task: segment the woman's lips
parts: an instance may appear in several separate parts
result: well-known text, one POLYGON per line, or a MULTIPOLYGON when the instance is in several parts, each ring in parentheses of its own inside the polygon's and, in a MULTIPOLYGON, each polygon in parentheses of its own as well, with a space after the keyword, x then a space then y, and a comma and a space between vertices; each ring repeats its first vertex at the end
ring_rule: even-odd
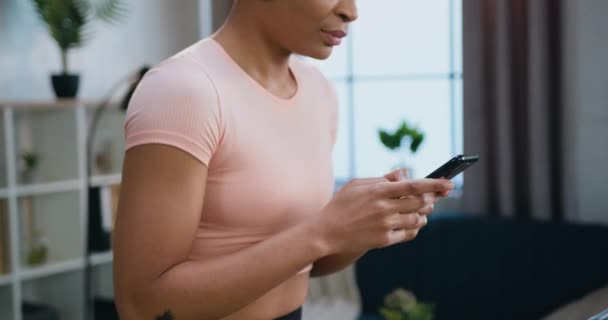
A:
POLYGON ((339 30, 335 31, 328 31, 322 30, 322 35, 326 45, 333 46, 337 46, 341 44, 342 40, 347 34, 343 31, 339 30))

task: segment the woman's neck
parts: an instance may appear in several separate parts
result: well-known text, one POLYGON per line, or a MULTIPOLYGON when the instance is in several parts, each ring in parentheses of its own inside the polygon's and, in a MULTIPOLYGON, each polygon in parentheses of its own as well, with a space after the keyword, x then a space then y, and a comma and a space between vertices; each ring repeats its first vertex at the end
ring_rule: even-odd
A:
POLYGON ((212 36, 240 66, 246 72, 267 89, 281 95, 289 95, 296 85, 295 80, 289 71, 289 60, 292 53, 279 46, 277 43, 266 37, 262 29, 255 21, 251 21, 250 15, 242 15, 237 8, 230 14, 225 24, 212 36))

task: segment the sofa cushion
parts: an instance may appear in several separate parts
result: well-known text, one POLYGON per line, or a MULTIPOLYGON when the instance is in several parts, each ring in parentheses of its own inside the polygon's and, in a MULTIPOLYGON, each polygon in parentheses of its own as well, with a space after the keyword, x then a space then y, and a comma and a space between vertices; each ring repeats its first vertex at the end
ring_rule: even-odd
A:
POLYGON ((608 283, 608 273, 605 268, 608 262, 608 227, 602 226, 565 224, 463 215, 432 215, 428 225, 414 241, 379 250, 372 250, 358 261, 355 268, 362 301, 363 314, 376 314, 386 294, 399 287, 411 290, 420 300, 436 304, 436 320, 449 319, 538 319, 564 304, 608 283))

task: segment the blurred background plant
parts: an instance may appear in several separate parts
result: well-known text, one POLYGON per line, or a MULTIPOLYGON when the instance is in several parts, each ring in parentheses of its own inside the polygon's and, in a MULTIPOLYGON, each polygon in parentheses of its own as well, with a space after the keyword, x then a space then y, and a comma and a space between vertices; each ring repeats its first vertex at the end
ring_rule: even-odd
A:
POLYGON ((121 0, 101 0, 97 1, 91 0, 32 0, 40 17, 45 24, 51 37, 55 40, 61 51, 62 63, 62 72, 68 74, 68 59, 67 54, 69 49, 81 47, 92 37, 92 31, 89 24, 95 19, 110 23, 115 23, 123 19, 127 16, 128 10, 125 3, 121 0))
POLYGON ((434 317, 434 306, 431 304, 417 301, 417 299, 413 293, 402 288, 398 288, 385 297, 384 306, 380 308, 379 313, 383 316, 385 320, 432 320, 434 317))
POLYGON ((21 154, 22 167, 21 176, 21 181, 24 183, 30 183, 34 182, 36 178, 36 174, 42 160, 42 156, 38 153, 34 151, 30 150, 24 150, 21 154))
POLYGON ((27 257, 27 264, 32 266, 44 264, 47 261, 49 248, 49 242, 48 238, 40 235, 41 231, 37 229, 36 233, 35 242, 29 250, 27 257))
POLYGON ((83 46, 92 36, 91 23, 97 19, 109 23, 115 23, 126 17, 128 11, 125 3, 120 0, 32 0, 39 15, 46 26, 50 36, 54 39, 61 51, 61 73, 51 75, 51 80, 55 94, 59 98, 73 98, 77 96, 80 80, 79 74, 69 74, 68 53, 70 49, 83 46))
POLYGON ((405 120, 402 120, 397 129, 392 133, 384 129, 379 129, 378 131, 379 139, 384 146, 390 150, 395 152, 397 157, 397 161, 391 169, 404 168, 408 169, 411 177, 412 173, 411 164, 407 162, 411 160, 411 156, 415 155, 418 151, 425 139, 425 133, 420 129, 410 124, 405 120), (402 150, 402 143, 404 139, 409 141, 408 151, 402 150))
POLYGON ((41 159, 41 156, 37 153, 33 151, 28 150, 24 150, 21 155, 23 162, 24 168, 29 170, 36 169, 40 163, 41 159))

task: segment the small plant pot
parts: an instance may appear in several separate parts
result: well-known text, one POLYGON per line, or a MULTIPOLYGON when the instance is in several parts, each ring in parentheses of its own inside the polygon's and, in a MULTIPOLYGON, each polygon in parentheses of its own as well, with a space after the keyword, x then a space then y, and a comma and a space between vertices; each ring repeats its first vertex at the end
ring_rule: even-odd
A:
POLYGON ((67 74, 63 73, 61 74, 54 74, 51 78, 54 91, 57 98, 73 98, 77 96, 79 85, 79 75, 75 74, 67 74))
POLYGON ((407 177, 411 179, 417 178, 412 167, 411 162, 413 155, 406 150, 402 148, 395 150, 392 154, 392 161, 393 165, 390 170, 391 171, 399 169, 405 169, 407 172, 407 177))
POLYGON ((37 176, 38 170, 35 168, 32 168, 28 169, 24 169, 21 173, 21 183, 26 184, 31 184, 37 182, 37 176))
POLYGON ((38 239, 37 244, 31 248, 29 250, 27 258, 27 264, 33 266, 41 265, 47 262, 48 257, 49 243, 48 239, 44 238, 40 238, 42 239, 38 239))

